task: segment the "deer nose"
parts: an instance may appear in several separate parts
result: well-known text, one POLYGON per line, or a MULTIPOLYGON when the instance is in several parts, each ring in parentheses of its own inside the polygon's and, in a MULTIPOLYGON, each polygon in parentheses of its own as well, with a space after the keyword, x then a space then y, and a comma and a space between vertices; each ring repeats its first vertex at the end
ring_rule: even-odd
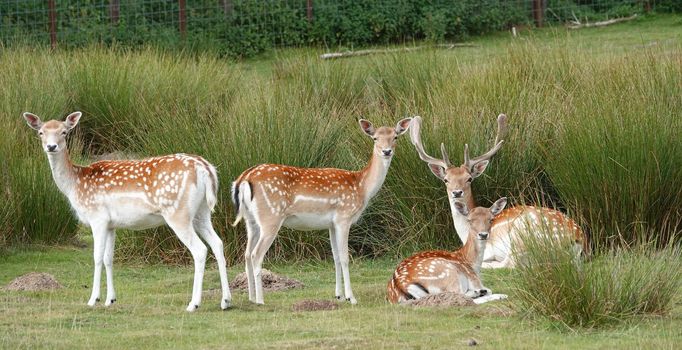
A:
POLYGON ((386 156, 390 156, 392 154, 392 150, 390 149, 386 150, 382 150, 382 153, 386 156))
POLYGON ((477 235, 479 235, 479 239, 484 240, 486 240, 488 238, 489 234, 488 232, 481 232, 477 235))
POLYGON ((463 193, 463 190, 454 190, 456 191, 452 191, 452 192, 454 198, 458 198, 462 197, 463 193))
POLYGON ((57 149, 57 145, 55 144, 48 144, 46 147, 49 152, 53 152, 57 149))

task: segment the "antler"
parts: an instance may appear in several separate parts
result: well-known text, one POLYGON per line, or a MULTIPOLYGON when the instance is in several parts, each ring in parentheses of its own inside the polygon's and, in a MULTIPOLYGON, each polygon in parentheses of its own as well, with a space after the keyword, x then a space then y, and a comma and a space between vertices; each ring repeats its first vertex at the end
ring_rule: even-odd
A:
POLYGON ((497 119, 498 127, 497 133, 495 141, 495 145, 489 151, 478 157, 469 160, 468 148, 468 144, 465 144, 464 153, 464 165, 468 168, 481 161, 489 159, 497 153, 501 147, 504 141, 501 139, 506 131, 506 118, 507 118, 505 114, 500 114, 497 119))
POLYGON ((443 153, 444 159, 440 159, 429 156, 425 151, 421 139, 420 134, 421 116, 416 116, 412 119, 409 131, 410 129, 410 137, 411 141, 415 147, 420 158, 424 161, 430 164, 440 165, 445 168, 449 168, 450 164, 446 153, 443 144, 441 144, 441 149, 443 153))

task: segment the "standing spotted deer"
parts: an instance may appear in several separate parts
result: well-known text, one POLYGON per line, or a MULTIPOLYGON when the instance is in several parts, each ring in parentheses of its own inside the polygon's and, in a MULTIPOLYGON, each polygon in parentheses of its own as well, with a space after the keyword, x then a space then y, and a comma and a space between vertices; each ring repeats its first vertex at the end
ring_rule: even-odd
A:
POLYGON ((264 164, 247 169, 233 182, 232 192, 237 215, 234 226, 244 217, 247 231, 247 244, 245 254, 249 296, 250 301, 263 305, 263 293, 261 277, 263 259, 282 226, 299 230, 328 230, 335 264, 336 276, 336 299, 342 299, 341 282, 343 278, 343 292, 347 301, 356 304, 351 288, 349 271, 348 238, 350 227, 359 219, 371 198, 381 189, 391 162, 398 137, 407 131, 412 118, 405 118, 397 123, 396 127, 381 127, 377 129, 367 120, 358 120, 362 130, 374 140, 374 146, 368 165, 359 172, 328 168, 300 168, 286 165, 264 164))
POLYGON ((436 294, 446 292, 453 292, 474 298, 474 302, 478 304, 493 300, 507 298, 502 294, 492 294, 490 289, 484 287, 481 281, 480 272, 487 241, 493 220, 505 207, 507 199, 503 197, 496 201, 490 208, 478 207, 470 211, 466 204, 459 202, 455 203, 455 209, 469 221, 468 238, 463 247, 453 252, 447 251, 427 251, 416 254, 403 260, 397 267, 387 287, 387 299, 392 303, 399 303, 414 299, 419 299, 431 294, 436 294))
POLYGON ((65 121, 51 120, 43 123, 38 116, 30 113, 22 114, 29 126, 37 131, 49 161, 55 183, 61 192, 67 197, 79 220, 91 227, 94 241, 94 273, 92 293, 87 305, 93 306, 99 301, 102 264, 106 271, 107 292, 105 306, 109 306, 117 300, 113 282, 113 261, 115 229, 121 228, 137 230, 160 226, 166 223, 190 251, 194 260, 195 268, 192 298, 187 308, 190 312, 197 309, 201 301, 202 285, 207 249, 197 233, 209 244, 218 262, 222 291, 221 309, 228 309, 231 299, 227 278, 227 269, 223 251, 223 244, 211 225, 211 213, 217 201, 218 181, 215 168, 200 156, 179 154, 136 160, 100 161, 87 166, 76 165, 71 162, 66 145, 66 136, 79 122, 82 112, 74 112, 67 116, 65 121))
MULTIPOLYGON (((559 211, 549 208, 520 205, 508 208, 495 218, 491 229, 483 262, 483 268, 492 268, 515 267, 516 261, 511 249, 514 244, 519 252, 522 248, 519 237, 527 232, 531 232, 536 235, 542 235, 549 232, 557 238, 572 240, 574 252, 577 258, 587 250, 587 240, 582 230, 572 219, 559 211)), ((463 203, 470 207, 475 207, 474 196, 471 185, 473 180, 482 174, 489 164, 489 160, 498 152, 503 143, 502 136, 506 128, 506 118, 505 114, 500 114, 497 119, 498 127, 496 139, 493 147, 481 156, 474 158, 469 158, 468 145, 464 146, 464 161, 462 165, 456 166, 450 163, 448 155, 443 144, 441 144, 442 159, 429 156, 424 150, 420 135, 421 117, 415 117, 410 128, 410 137, 421 159, 427 163, 433 174, 445 183, 455 228, 462 242, 466 243, 470 225, 466 216, 461 214, 456 208, 456 203, 463 203)))

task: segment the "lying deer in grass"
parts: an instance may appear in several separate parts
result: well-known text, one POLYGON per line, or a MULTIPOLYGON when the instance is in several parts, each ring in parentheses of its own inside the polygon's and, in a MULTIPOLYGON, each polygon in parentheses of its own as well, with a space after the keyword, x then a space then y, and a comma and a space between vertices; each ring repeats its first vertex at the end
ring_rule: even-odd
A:
POLYGON ((493 220, 505 207, 507 199, 503 197, 497 200, 490 208, 478 207, 470 211, 465 204, 459 202, 455 203, 455 209, 469 221, 468 238, 464 246, 454 252, 446 251, 427 251, 416 254, 402 261, 397 267, 387 287, 387 299, 392 303, 399 303, 412 299, 419 299, 431 294, 446 292, 459 293, 472 298, 478 304, 493 300, 507 298, 502 294, 492 294, 490 289, 484 287, 480 278, 480 272, 487 241, 493 220))
POLYGON ((341 281, 343 276, 344 294, 347 301, 356 304, 351 288, 349 272, 348 239, 350 226, 358 220, 371 199, 381 189, 391 162, 398 137, 407 131, 412 118, 399 120, 396 127, 381 127, 376 129, 368 120, 359 120, 362 130, 373 139, 374 145, 370 160, 366 167, 358 172, 328 168, 300 168, 286 165, 264 164, 247 169, 235 181, 232 188, 233 200, 238 215, 234 225, 244 218, 246 222, 247 242, 245 257, 250 301, 263 305, 263 294, 261 276, 263 259, 282 226, 299 230, 329 230, 330 239, 336 272, 336 298, 341 300, 341 281))
POLYGON ((94 273, 92 293, 87 305, 93 306, 99 301, 102 264, 106 271, 107 292, 105 306, 109 306, 117 300, 113 282, 113 262, 115 229, 122 228, 135 230, 156 227, 166 223, 190 251, 195 262, 195 271, 192 298, 186 310, 191 312, 199 307, 202 294, 202 285, 207 249, 200 239, 197 233, 210 245, 218 263, 222 292, 221 309, 227 309, 231 302, 223 244, 211 225, 211 213, 217 201, 218 181, 215 168, 200 156, 177 154, 139 160, 100 161, 86 166, 73 165, 67 151, 66 136, 79 123, 81 112, 74 112, 67 116, 65 121, 51 120, 43 123, 38 116, 30 113, 22 114, 30 127, 37 130, 48 158, 55 183, 61 192, 65 194, 80 221, 91 227, 94 241, 94 273))
MULTIPOLYGON (((578 259, 587 248, 587 240, 581 228, 570 218, 559 211, 550 208, 520 205, 509 208, 496 217, 493 223, 485 252, 483 268, 493 268, 514 267, 516 263, 512 248, 513 244, 518 252, 523 250, 519 236, 527 232, 537 235, 552 234, 557 238, 572 240, 574 253, 578 259)), ((410 131, 410 137, 421 159, 427 163, 433 174, 445 183, 455 228, 462 242, 466 244, 470 224, 466 216, 461 214, 456 208, 456 203, 464 203, 469 207, 475 207, 474 196, 471 185, 474 179, 483 174, 489 164, 489 160, 498 152, 503 143, 502 136, 506 127, 506 118, 505 114, 500 114, 497 119, 498 125, 497 135, 493 147, 481 156, 474 158, 469 158, 468 145, 464 146, 464 161, 462 165, 456 166, 450 163, 448 155, 443 144, 441 144, 442 159, 429 156, 424 150, 420 135, 421 117, 414 117, 410 131)))

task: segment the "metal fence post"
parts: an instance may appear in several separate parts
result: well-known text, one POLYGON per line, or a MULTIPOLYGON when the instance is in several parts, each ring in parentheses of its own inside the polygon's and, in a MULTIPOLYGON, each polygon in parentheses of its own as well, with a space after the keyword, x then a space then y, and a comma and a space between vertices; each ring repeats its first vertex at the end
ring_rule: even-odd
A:
POLYGON ((185 38, 186 30, 186 5, 185 0, 178 0, 179 4, 179 28, 180 34, 183 39, 185 38))

